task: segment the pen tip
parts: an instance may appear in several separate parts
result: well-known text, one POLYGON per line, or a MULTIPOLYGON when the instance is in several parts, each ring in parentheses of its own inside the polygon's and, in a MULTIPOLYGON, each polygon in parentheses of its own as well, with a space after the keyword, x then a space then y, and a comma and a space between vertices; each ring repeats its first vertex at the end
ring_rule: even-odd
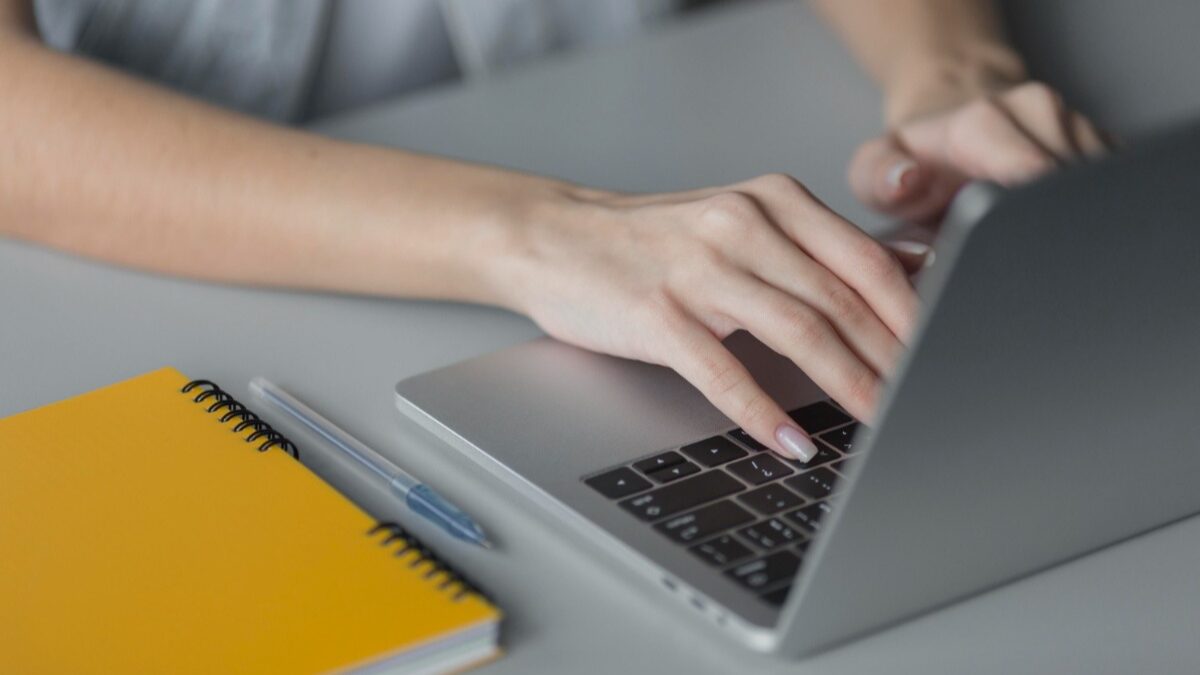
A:
POLYGON ((488 550, 492 550, 494 548, 492 543, 488 540, 484 538, 480 538, 477 542, 483 548, 488 550))

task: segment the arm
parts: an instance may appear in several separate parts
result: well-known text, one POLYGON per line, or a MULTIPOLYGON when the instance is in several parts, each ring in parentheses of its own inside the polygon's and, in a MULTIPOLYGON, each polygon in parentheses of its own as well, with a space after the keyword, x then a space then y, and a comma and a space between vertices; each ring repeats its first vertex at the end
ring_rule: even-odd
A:
POLYGON ((172 274, 234 282, 302 287, 398 296, 416 296, 499 303, 489 253, 507 248, 505 220, 518 218, 527 201, 565 188, 551 180, 332 140, 261 122, 178 95, 84 60, 53 52, 39 42, 25 2, 0 3, 0 87, 7 101, 0 109, 0 232, 116 263, 172 274))
POLYGON ((840 34, 867 71, 885 92, 887 122, 896 124, 928 112, 951 107, 972 98, 1007 88, 1026 79, 1024 63, 1005 38, 1000 18, 994 4, 985 0, 812 0, 818 10, 840 34))
POLYGON ((817 9, 840 35, 884 93, 887 134, 863 145, 850 165, 850 182, 862 201, 905 220, 929 220, 937 217, 963 182, 977 177, 1009 185, 1028 180, 1056 167, 1105 152, 1108 145, 1089 120, 1067 106, 1060 95, 1044 84, 1028 81, 1024 62, 1006 39, 997 7, 989 0, 811 0, 817 9))
POLYGON ((527 314, 551 335, 582 347, 668 366, 697 386, 718 408, 765 445, 788 456, 811 457, 816 447, 720 342, 735 330, 745 329, 796 363, 859 419, 871 419, 885 374, 894 366, 914 322, 918 300, 898 259, 849 222, 829 211, 791 176, 771 175, 728 186, 661 195, 625 195, 583 188, 548 179, 388 149, 346 143, 274 126, 180 96, 86 61, 53 52, 38 41, 25 0, 0 0, 0 180, 0 233, 142 269, 214 280, 397 296, 451 299, 495 304, 527 314))

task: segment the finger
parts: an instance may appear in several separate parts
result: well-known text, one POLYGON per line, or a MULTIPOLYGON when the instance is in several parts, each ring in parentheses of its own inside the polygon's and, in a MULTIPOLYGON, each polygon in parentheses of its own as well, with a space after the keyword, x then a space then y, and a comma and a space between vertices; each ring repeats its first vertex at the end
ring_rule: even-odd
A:
MULTIPOLYGON (((743 235, 742 240, 729 248, 727 255, 740 267, 764 282, 791 295, 821 312, 835 328, 849 347, 877 373, 884 374, 893 370, 903 350, 902 344, 859 294, 826 268, 808 256, 774 224, 765 222, 763 227, 743 235)), ((763 204, 763 215, 770 219, 777 210, 763 204)))
POLYGON ((1005 108, 991 99, 972 103, 953 124, 947 152, 950 162, 971 177, 989 179, 1005 185, 1013 185, 1030 180, 1055 168, 1058 164, 1057 159, 1019 126, 1005 108))
POLYGON ((1070 110, 1065 104, 1060 94, 1042 83, 1031 82, 1010 90, 1001 99, 1016 126, 1055 158, 1058 163, 1064 164, 1081 156, 1070 128, 1070 110))
POLYGON ((721 283, 705 290, 706 301, 733 319, 769 347, 793 361, 825 392, 844 406, 854 417, 865 421, 873 418, 881 386, 880 377, 850 349, 830 323, 814 308, 748 275, 731 274, 722 279, 721 283))
POLYGON ((903 147, 916 149, 923 166, 951 167, 971 178, 980 178, 1009 183, 1029 178, 1054 168, 1059 160, 1020 125, 999 97, 987 97, 978 99, 960 108, 916 120, 896 129, 895 134, 903 147))
POLYGON ((921 196, 928 184, 928 172, 902 147, 894 136, 888 135, 864 143, 856 152, 848 167, 848 179, 852 189, 859 200, 871 207, 884 212, 891 212, 921 196))
POLYGON ((860 147, 851 162, 848 176, 853 191, 863 203, 900 221, 924 223, 938 219, 958 190, 966 181, 966 177, 951 166, 935 160, 918 162, 896 132, 885 137, 873 140, 860 147))
POLYGON ((755 269, 756 276, 763 281, 814 308, 833 326, 846 345, 875 372, 881 375, 889 373, 894 369, 903 352, 903 345, 860 295, 827 269, 809 258, 790 242, 785 242, 786 248, 781 247, 778 261, 768 265, 766 261, 755 269))
POLYGON ((785 458, 807 462, 816 455, 817 449, 810 437, 765 393, 738 359, 702 325, 692 318, 680 316, 673 318, 667 336, 669 357, 663 360, 695 387, 718 409, 757 440, 785 458))
POLYGON ((1082 154, 1091 158, 1101 157, 1111 151, 1114 147, 1099 131, 1090 120, 1080 113, 1072 111, 1069 116, 1069 122, 1072 134, 1076 144, 1082 154))
POLYGON ((767 184, 757 183, 755 193, 765 206, 772 221, 811 258, 831 272, 847 286, 855 291, 898 339, 905 341, 913 329, 918 308, 917 296, 902 267, 896 258, 864 232, 836 214, 795 181, 772 180, 767 184))
POLYGON ((880 375, 886 375, 894 369, 905 347, 858 293, 826 268, 814 261, 787 240, 788 249, 779 256, 780 263, 760 265, 756 270, 757 277, 817 310, 834 328, 854 353, 880 375), (792 258, 791 264, 784 264, 784 257, 792 258))
POLYGON ((958 191, 968 180, 964 174, 950 166, 937 164, 923 164, 921 169, 929 175, 926 186, 913 198, 897 204, 885 211, 886 215, 900 222, 922 224, 930 224, 940 222, 942 216, 958 191))

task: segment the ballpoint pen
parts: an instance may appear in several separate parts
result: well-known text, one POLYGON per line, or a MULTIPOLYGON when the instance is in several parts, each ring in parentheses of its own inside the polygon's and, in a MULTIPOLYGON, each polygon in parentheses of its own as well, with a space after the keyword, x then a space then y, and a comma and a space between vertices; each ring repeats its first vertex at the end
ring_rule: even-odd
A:
POLYGON ((465 513, 450 503, 429 487, 350 435, 285 391, 262 377, 256 377, 250 383, 249 388, 252 395, 289 416, 386 481, 390 489, 404 500, 405 504, 415 513, 437 525, 453 537, 487 548, 492 548, 482 529, 465 513))

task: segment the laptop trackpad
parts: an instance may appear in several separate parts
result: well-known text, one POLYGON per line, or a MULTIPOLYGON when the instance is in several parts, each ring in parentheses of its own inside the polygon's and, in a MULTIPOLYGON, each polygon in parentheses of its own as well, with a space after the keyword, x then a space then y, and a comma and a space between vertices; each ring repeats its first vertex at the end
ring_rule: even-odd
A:
MULTIPOLYGON (((504 465, 538 481, 551 478, 575 481, 584 473, 667 447, 691 442, 729 428, 732 424, 687 382, 667 368, 600 355, 544 338, 404 380, 396 386, 403 408, 414 407, 504 465)), ((742 331, 727 338, 726 344, 744 362, 764 389, 787 409, 824 397, 821 392, 796 366, 742 331)))

